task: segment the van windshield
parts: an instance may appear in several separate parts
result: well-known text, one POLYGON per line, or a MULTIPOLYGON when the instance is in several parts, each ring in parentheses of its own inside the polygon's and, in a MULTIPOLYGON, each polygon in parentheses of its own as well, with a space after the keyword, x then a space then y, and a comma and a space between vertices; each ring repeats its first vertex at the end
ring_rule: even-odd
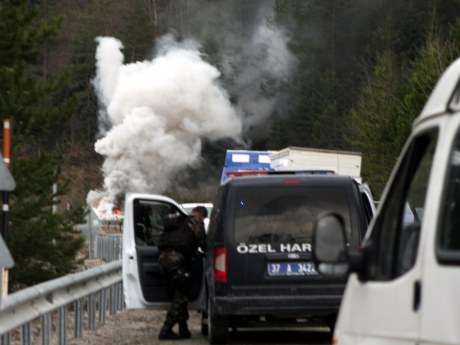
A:
POLYGON ((311 243, 315 218, 320 213, 327 210, 339 213, 344 219, 348 241, 350 237, 350 212, 345 188, 305 187, 296 186, 295 188, 255 187, 241 189, 237 190, 237 203, 235 212, 234 231, 234 238, 235 242, 250 243, 311 243))

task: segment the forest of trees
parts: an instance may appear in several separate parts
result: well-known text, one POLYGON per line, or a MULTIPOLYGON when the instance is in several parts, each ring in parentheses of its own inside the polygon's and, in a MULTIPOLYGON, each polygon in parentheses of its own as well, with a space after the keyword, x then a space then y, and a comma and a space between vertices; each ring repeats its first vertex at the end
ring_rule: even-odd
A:
MULTIPOLYGON (((448 0, 271 0, 193 0, 189 1, 173 0, 0 0, 0 109, 2 116, 12 118, 12 158, 11 169, 18 188, 11 195, 11 227, 9 243, 16 265, 11 274, 13 289, 62 275, 75 269, 83 242, 73 231, 73 224, 82 221, 85 198, 89 190, 100 186, 102 178, 100 170, 103 159, 94 152, 94 143, 99 134, 98 101, 91 82, 95 73, 96 36, 114 36, 123 42, 126 63, 152 58, 156 38, 172 32, 178 40, 193 38, 198 41, 204 58, 222 72, 221 80, 236 108, 248 99, 249 89, 270 104, 258 125, 245 126, 245 145, 225 141, 204 143, 203 153, 207 168, 193 166, 180 182, 184 186, 195 186, 196 182, 218 183, 226 149, 280 149, 290 146, 344 150, 362 152, 362 176, 378 199, 410 130, 413 119, 419 114, 432 88, 447 65, 460 55, 460 2, 448 0), (250 46, 250 33, 261 19, 285 40, 289 55, 279 60, 280 66, 288 60, 292 62, 282 79, 261 69, 241 93, 241 81, 251 67, 256 68, 258 55, 242 48, 250 46), (59 181, 58 195, 53 194, 51 185, 59 181), (59 205, 59 212, 51 213, 51 205, 59 205), (247 56, 256 58, 254 64, 247 56)), ((266 41, 265 53, 280 49, 266 41)), ((243 116, 251 118, 251 108, 245 108, 243 116)), ((184 199, 195 197, 192 189, 184 199)))

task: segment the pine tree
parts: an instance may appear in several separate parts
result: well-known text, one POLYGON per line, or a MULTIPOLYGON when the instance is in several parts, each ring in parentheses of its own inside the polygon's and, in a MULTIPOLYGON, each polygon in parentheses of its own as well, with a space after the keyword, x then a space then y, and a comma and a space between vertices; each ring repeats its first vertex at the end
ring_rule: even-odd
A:
POLYGON ((351 111, 354 133, 348 140, 352 145, 353 149, 363 153, 362 174, 363 178, 371 187, 375 196, 379 196, 383 189, 399 153, 394 142, 397 132, 396 124, 401 105, 400 94, 401 84, 400 73, 395 54, 391 51, 386 51, 379 55, 378 59, 368 83, 363 89, 357 104, 351 111))
POLYGON ((405 88, 403 103, 402 112, 398 119, 398 131, 396 141, 401 149, 409 134, 413 121, 420 113, 425 103, 437 81, 444 71, 460 54, 460 44, 458 41, 460 25, 460 20, 456 24, 452 26, 448 34, 443 35, 440 27, 435 16, 431 17, 431 24, 424 43, 417 52, 417 56, 411 64, 411 68, 405 88))
POLYGON ((66 191, 66 182, 60 174, 60 165, 62 158, 59 154, 59 146, 52 128, 70 117, 75 104, 75 98, 65 95, 66 76, 43 75, 40 68, 42 60, 41 53, 46 42, 55 35, 61 23, 60 17, 46 22, 40 22, 33 2, 28 0, 0 0, 0 114, 12 118, 12 137, 11 170, 18 188, 10 196, 10 224, 8 244, 16 265, 11 271, 10 282, 13 290, 67 274, 76 268, 78 263, 77 254, 84 243, 80 235, 74 232, 74 224, 83 221, 83 209, 77 209, 68 212, 58 213, 53 212, 53 205, 59 204, 59 199, 66 191), (58 192, 53 192, 53 184, 58 185, 58 192))

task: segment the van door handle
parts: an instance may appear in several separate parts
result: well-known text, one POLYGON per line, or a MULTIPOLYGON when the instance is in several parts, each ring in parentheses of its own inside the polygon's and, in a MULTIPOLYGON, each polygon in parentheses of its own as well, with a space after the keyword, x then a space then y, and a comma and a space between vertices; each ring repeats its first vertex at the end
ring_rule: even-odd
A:
POLYGON ((132 260, 134 259, 134 253, 130 250, 129 249, 126 253, 129 259, 132 260))
POLYGON ((414 282, 413 302, 413 309, 414 311, 418 311, 420 307, 421 301, 421 282, 418 280, 414 282))

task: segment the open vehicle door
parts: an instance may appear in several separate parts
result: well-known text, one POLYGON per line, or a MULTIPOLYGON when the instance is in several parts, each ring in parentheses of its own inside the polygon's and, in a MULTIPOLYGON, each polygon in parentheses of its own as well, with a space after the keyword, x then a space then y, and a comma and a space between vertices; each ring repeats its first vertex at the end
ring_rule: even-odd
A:
MULTIPOLYGON (((123 284, 125 301, 127 308, 137 308, 168 309, 171 298, 168 293, 166 284, 160 272, 158 260, 159 253, 158 242, 163 230, 165 217, 172 215, 186 215, 185 210, 176 202, 170 198, 158 195, 127 193, 125 200, 123 234, 123 252, 122 256, 123 268, 123 284)), ((189 297, 189 309, 203 310, 205 306, 204 271, 204 255, 198 252, 191 268, 191 287, 189 297)))

